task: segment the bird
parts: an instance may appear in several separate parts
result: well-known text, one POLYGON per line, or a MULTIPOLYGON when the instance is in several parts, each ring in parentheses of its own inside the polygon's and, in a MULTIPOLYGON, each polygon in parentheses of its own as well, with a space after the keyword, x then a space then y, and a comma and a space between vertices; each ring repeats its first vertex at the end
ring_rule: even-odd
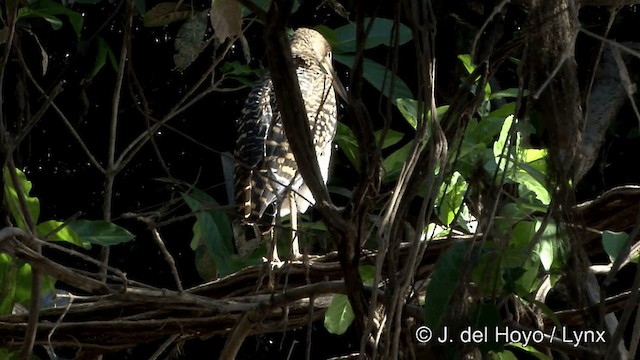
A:
MULTIPOLYGON (((268 72, 253 88, 248 96, 236 125, 238 135, 234 154, 235 160, 235 201, 239 211, 241 220, 245 225, 262 226, 267 225, 267 231, 259 231, 263 235, 273 228, 276 218, 291 214, 291 224, 293 229, 297 213, 305 213, 316 202, 299 172, 297 163, 286 136, 281 114, 278 108, 274 87, 268 72)), ((337 127, 337 115, 336 88, 340 95, 344 94, 344 90, 333 70, 331 47, 325 38, 318 31, 308 28, 298 28, 294 33, 290 42, 291 51, 313 141, 314 148, 323 182, 327 184, 333 147, 332 142, 335 136, 337 127)), ((300 256, 295 240, 292 248, 294 258, 300 256)), ((277 259, 277 249, 273 254, 277 259)))

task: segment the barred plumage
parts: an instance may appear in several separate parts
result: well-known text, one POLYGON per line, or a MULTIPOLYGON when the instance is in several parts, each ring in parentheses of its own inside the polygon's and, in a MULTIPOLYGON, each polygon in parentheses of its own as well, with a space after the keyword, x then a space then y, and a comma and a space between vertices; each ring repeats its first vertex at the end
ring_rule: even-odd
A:
MULTIPOLYGON (((274 89, 270 77, 266 76, 258 85, 254 87, 246 101, 241 117, 237 124, 238 136, 235 153, 236 163, 236 202, 246 223, 253 224, 261 219, 271 204, 275 206, 274 210, 279 211, 281 216, 289 214, 289 191, 295 192, 298 212, 304 212, 315 202, 297 169, 297 164, 284 131, 281 115, 277 107, 274 89)), ((331 62, 331 49, 324 37, 314 30, 301 28, 296 30, 291 41, 291 48, 302 95, 304 101, 318 161, 324 182, 327 181, 332 148, 332 142, 335 135, 337 119, 336 99, 333 87, 334 75, 331 62)))

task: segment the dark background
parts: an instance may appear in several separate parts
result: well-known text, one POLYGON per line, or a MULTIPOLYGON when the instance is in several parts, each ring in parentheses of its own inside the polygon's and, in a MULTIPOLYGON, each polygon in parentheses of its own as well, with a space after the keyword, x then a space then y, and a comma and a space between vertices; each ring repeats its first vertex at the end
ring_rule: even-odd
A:
MULTIPOLYGON (((235 92, 211 94, 172 121, 170 125, 208 147, 204 147, 173 131, 163 127, 155 139, 171 174, 166 174, 149 142, 116 179, 112 212, 116 223, 136 234, 135 241, 112 248, 111 265, 127 273, 129 277, 159 287, 174 288, 173 280, 157 246, 151 240, 143 223, 119 217, 122 213, 154 210, 177 196, 185 187, 157 179, 172 178, 203 189, 221 204, 228 204, 219 153, 233 150, 235 138, 234 121, 239 117, 249 87, 235 92)), ((62 29, 55 31, 44 21, 31 20, 31 30, 37 35, 49 58, 48 72, 37 78, 44 88, 49 89, 63 79, 65 91, 55 100, 101 163, 105 163, 115 71, 108 63, 90 83, 84 83, 96 52, 94 40, 98 35, 104 38, 118 58, 122 42, 124 9, 121 2, 102 1, 97 5, 72 5, 72 9, 84 14, 85 23, 81 39, 77 41, 71 28, 66 22, 62 29)), ((50 111, 16 151, 16 165, 23 169, 33 184, 32 194, 41 200, 41 219, 66 219, 80 210, 87 219, 102 219, 103 176, 88 162, 85 154, 54 112, 50 111)), ((214 51, 210 46, 184 73, 174 69, 173 42, 181 23, 155 28, 143 28, 141 15, 134 18, 133 50, 129 57, 154 115, 160 117, 181 97, 209 65, 214 51)), ((438 98, 443 103, 449 103, 456 90, 462 73, 456 55, 468 52, 473 37, 492 9, 481 1, 433 1, 438 21, 438 98)), ((639 147, 638 122, 627 103, 610 130, 599 161, 578 187, 579 200, 589 199, 616 185, 640 182, 637 157, 639 147)), ((293 345, 293 358, 304 357, 306 328, 291 332, 254 337, 245 343, 240 359, 284 359, 293 345)), ((195 269, 193 251, 189 248, 193 218, 161 228, 163 239, 176 260, 185 288, 202 282, 195 269)), ((147 127, 125 80, 119 112, 118 146, 120 150, 147 127)), ((347 20, 319 1, 301 1, 299 9, 291 16, 291 27, 326 25, 332 29, 346 24, 347 20)), ((327 334, 321 322, 313 324, 313 358, 324 358, 357 351, 359 344, 351 333, 341 337, 327 334)), ((640 17, 636 7, 626 7, 618 16, 609 36, 620 41, 637 41, 640 34, 636 28, 640 17)), ((515 5, 507 8, 499 22, 502 35, 497 41, 505 44, 522 30, 526 11, 515 5)), ((266 68, 261 23, 253 23, 245 33, 252 52, 251 67, 266 68)), ((577 50, 581 81, 586 81, 592 68, 596 41, 580 35, 577 50)), ((356 176, 343 154, 338 149, 331 183, 353 189, 356 176)), ((400 76, 415 93, 416 80, 413 52, 410 44, 400 48, 400 76)), ((9 118, 18 114, 18 95, 12 100, 9 91, 15 86, 17 95, 25 82, 16 71, 7 71, 5 110, 9 118)), ((187 343, 183 350, 184 358, 198 358, 204 350, 208 355, 218 351, 225 339, 215 338, 187 343)), ((602 30, 608 19, 608 9, 591 7, 580 12, 583 25, 595 32, 602 30)), ((379 93, 366 84, 364 97, 377 129, 382 126, 383 107, 379 93)), ((32 39, 25 37, 20 44, 31 67, 37 70, 40 60, 39 49, 32 39)), ((393 10, 387 1, 367 1, 365 5, 369 14, 392 19, 393 10)), ((146 358, 155 351, 155 344, 107 356, 114 359, 146 358)), ((503 88, 518 86, 516 70, 508 67, 496 75, 503 88)), ((377 48, 367 53, 368 57, 385 64, 389 49, 377 48)), ((395 115, 391 128, 408 133, 409 128, 401 117, 395 115)), ((228 60, 244 61, 242 51, 236 46, 228 55, 228 60)), ((344 83, 348 83, 348 68, 336 65, 344 83)), ((210 6, 210 1, 193 1, 194 9, 204 9, 210 6)), ((633 80, 637 80, 636 60, 628 62, 633 80)), ((36 104, 42 100, 33 94, 27 101, 36 104)), ((352 8, 352 1, 340 1, 347 10, 352 8)), ((351 125, 350 119, 341 111, 343 123, 351 125)), ((189 210, 182 206, 176 213, 184 213, 189 210)), ((154 2, 147 1, 147 9, 153 8, 154 2)), ((532 139, 544 145, 545 138, 532 139)), ((89 252, 97 257, 98 249, 89 252)), ((25 85, 31 94, 37 93, 25 85)))

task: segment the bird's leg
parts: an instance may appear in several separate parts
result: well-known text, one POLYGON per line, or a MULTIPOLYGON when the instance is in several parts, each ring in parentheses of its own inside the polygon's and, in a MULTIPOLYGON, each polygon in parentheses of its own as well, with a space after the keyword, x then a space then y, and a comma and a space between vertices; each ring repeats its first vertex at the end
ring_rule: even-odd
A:
POLYGON ((258 225, 254 225, 254 229, 257 239, 260 239, 261 244, 265 239, 268 243, 267 248, 268 249, 267 256, 267 260, 273 264, 277 264, 281 263, 278 255, 277 248, 277 238, 275 232, 275 222, 268 230, 263 232, 259 229, 258 225))
POLYGON ((298 212, 297 210, 296 195, 295 191, 290 191, 289 199, 291 220, 291 236, 292 240, 291 255, 291 260, 298 260, 302 258, 299 247, 298 234, 298 222, 297 216, 298 212))

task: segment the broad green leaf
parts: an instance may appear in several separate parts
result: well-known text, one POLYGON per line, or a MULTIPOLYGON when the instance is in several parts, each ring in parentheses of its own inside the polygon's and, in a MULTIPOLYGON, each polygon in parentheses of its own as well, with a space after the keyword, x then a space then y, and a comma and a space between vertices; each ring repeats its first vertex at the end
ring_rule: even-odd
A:
MULTIPOLYGON (((628 234, 624 232, 616 232, 605 230, 602 234, 602 243, 605 251, 609 257, 610 261, 613 263, 620 254, 628 240, 628 234)), ((638 254, 632 258, 632 262, 638 262, 638 254)))
POLYGON ((396 180, 400 174, 405 163, 413 147, 413 142, 409 142, 385 158, 382 165, 384 170, 383 181, 388 182, 396 180))
MULTIPOLYGON (((549 221, 546 226, 537 243, 534 250, 536 252, 545 271, 550 271, 552 264, 556 261, 557 251, 560 248, 559 239, 557 235, 555 223, 553 221, 549 221)), ((536 219, 536 224, 535 228, 536 232, 539 231, 542 225, 542 221, 536 219)))
POLYGON ((219 275, 212 249, 206 245, 207 241, 202 234, 202 230, 203 226, 197 221, 193 226, 193 231, 194 235, 191 243, 191 247, 195 255, 195 264, 197 272, 204 281, 211 281, 217 279, 219 275))
POLYGON ((470 54, 462 54, 458 55, 458 58, 464 66, 468 74, 472 74, 475 69, 475 66, 472 61, 470 54))
MULTIPOLYGON (((353 321, 355 316, 347 295, 341 294, 336 294, 333 299, 325 314, 324 321, 324 325, 328 332, 336 335, 340 335, 344 334, 353 321)), ((375 267, 370 265, 364 265, 359 267, 359 272, 362 278, 363 284, 371 286, 373 283, 375 275, 375 267)))
POLYGON ((330 334, 340 335, 344 334, 353 321, 355 317, 350 303, 347 296, 343 294, 336 294, 325 313, 324 320, 324 326, 330 334))
MULTIPOLYGON (((496 159, 496 163, 501 164, 501 168, 505 169, 506 167, 504 159, 500 161, 501 158, 506 155, 508 151, 507 142, 509 138, 511 132, 511 128, 514 123, 514 118, 512 114, 504 119, 504 122, 502 127, 500 133, 498 140, 494 142, 493 148, 493 152, 496 159)), ((515 143, 512 140, 510 143, 511 144, 515 143)))
POLYGON ((220 276, 225 276, 240 269, 235 268, 231 258, 234 251, 232 228, 226 214, 221 210, 215 200, 205 193, 197 189, 193 189, 189 194, 182 194, 183 199, 196 215, 196 225, 194 225, 194 237, 191 243, 192 249, 196 250, 200 246, 204 246, 208 253, 208 258, 215 260, 215 265, 220 276), (200 227, 197 230, 195 226, 200 227))
POLYGON ((90 74, 90 77, 95 77, 104 66, 107 60, 108 59, 114 70, 118 68, 118 61, 115 56, 112 50, 107 43, 103 37, 99 36, 96 39, 96 45, 97 49, 95 62, 90 74))
MULTIPOLYGON (((488 302, 485 303, 479 302, 472 305, 472 309, 471 313, 472 317, 472 327, 475 329, 495 329, 502 324, 502 320, 501 315, 496 304, 488 302)), ((489 331, 487 334, 487 338, 477 345, 482 353, 485 354, 491 351, 500 351, 504 350, 504 344, 497 339, 494 331, 489 331)))
POLYGON ((357 171, 359 169, 359 165, 358 158, 359 150, 357 140, 355 137, 355 135, 349 127, 341 122, 338 122, 336 132, 335 141, 338 146, 344 153, 349 160, 357 171))
MULTIPOLYGON (((394 21, 390 19, 376 18, 368 35, 364 47, 366 50, 381 45, 391 46, 393 43, 392 33, 394 21)), ((357 49, 356 33, 357 33, 355 23, 350 23, 334 30, 334 35, 326 40, 332 41, 334 36, 338 42, 330 42, 334 54, 355 53, 357 49)), ((399 45, 406 44, 412 37, 411 30, 403 24, 399 24, 398 30, 399 34, 399 45)), ((372 18, 364 18, 365 32, 372 18)))
POLYGON ((193 16, 181 26, 176 37, 174 44, 175 51, 174 58, 175 65, 178 70, 184 70, 192 64, 206 47, 207 43, 203 41, 207 29, 208 17, 208 12, 207 10, 197 13, 193 16))
POLYGON ((450 226, 463 203, 465 194, 467 190, 467 183, 459 172, 455 171, 452 175, 448 182, 442 184, 440 191, 438 209, 438 216, 445 226, 450 226))
MULTIPOLYGON (((3 167, 4 195, 5 201, 9 208, 11 214, 18 226, 23 229, 28 229, 21 209, 17 190, 13 185, 9 171, 7 167, 3 167)), ((21 186, 24 191, 23 195, 26 201, 27 208, 33 221, 37 223, 39 219, 40 209, 40 203, 38 198, 29 196, 32 186, 31 182, 27 179, 25 174, 21 170, 16 169, 17 178, 21 186)))
POLYGON ((178 21, 182 21, 190 18, 193 12, 191 8, 188 4, 181 2, 177 3, 175 2, 163 2, 158 4, 144 14, 143 23, 144 27, 158 27, 167 25, 178 21))
POLYGON ((61 20, 56 16, 61 15, 65 15, 68 19, 77 36, 80 37, 83 25, 83 19, 82 15, 68 8, 63 5, 52 0, 38 0, 28 5, 23 7, 18 10, 18 20, 27 18, 40 17, 50 23, 54 30, 57 30, 61 28, 63 24, 61 20))
POLYGON ((367 285, 372 286, 374 280, 375 274, 375 266, 369 265, 362 265, 358 268, 363 284, 367 285))
POLYGON ((522 345, 524 344, 516 343, 510 343, 506 346, 513 348, 518 349, 526 353, 533 358, 540 360, 551 360, 552 358, 541 352, 531 345, 527 346, 522 345))
POLYGON ((77 235, 81 243, 87 242, 93 244, 104 246, 109 246, 127 242, 133 240, 135 236, 125 229, 117 225, 107 221, 101 220, 75 220, 68 225, 77 235))
POLYGON ((488 245, 481 251, 481 255, 476 266, 472 269, 472 279, 481 292, 481 295, 486 296, 491 296, 495 294, 499 294, 499 290, 503 288, 504 282, 502 276, 501 257, 500 252, 494 249, 490 249, 488 245))
MULTIPOLYGON (((384 66, 372 60, 365 58, 363 64, 363 75, 364 79, 381 92, 385 96, 389 97, 391 93, 391 85, 392 75, 391 71, 384 66)), ((396 76, 394 80, 394 85, 393 89, 392 100, 399 98, 413 98, 411 91, 403 80, 396 76)), ((335 60, 347 66, 352 66, 356 56, 350 55, 334 55, 334 60, 335 60)))
MULTIPOLYGON (((418 101, 413 99, 405 98, 398 98, 395 103, 399 110, 403 116, 411 126, 415 129, 417 128, 418 118, 418 101)), ((436 116, 439 120, 445 114, 449 107, 448 105, 444 105, 436 108, 436 116)), ((431 113, 430 109, 425 108, 422 110, 426 112, 425 120, 430 121, 431 117, 431 113)), ((428 136, 430 136, 430 130, 428 127, 427 130, 428 136)))
POLYGON ((506 98, 517 98, 519 94, 519 89, 517 88, 509 88, 503 90, 497 91, 492 93, 489 98, 491 100, 496 100, 506 98))
MULTIPOLYGON (((405 135, 401 132, 389 129, 385 132, 384 132, 385 136, 383 141, 381 145, 381 149, 385 149, 399 142, 405 135)), ((379 145, 383 131, 382 129, 374 133, 376 141, 379 145)))
POLYGON ((18 270, 18 264, 11 256, 5 253, 0 253, 0 315, 4 315, 11 314, 15 301, 16 285, 16 278, 18 270))
MULTIPOLYGON (((28 308, 31 302, 32 284, 33 277, 32 276, 32 269, 30 264, 18 261, 18 266, 16 276, 15 301, 16 302, 21 304, 28 308)), ((45 275, 41 275, 41 296, 55 291, 55 279, 50 276, 45 275)))
POLYGON ((442 321, 448 309, 452 297, 456 291, 465 269, 466 265, 466 255, 468 248, 468 242, 457 242, 439 257, 426 289, 425 308, 425 324, 432 329, 441 329, 442 325, 442 321))
POLYGON ((46 240, 55 241, 61 241, 65 242, 81 247, 85 249, 90 249, 92 245, 88 241, 81 239, 71 227, 67 226, 63 227, 54 233, 52 232, 62 226, 63 222, 53 220, 49 220, 44 222, 37 225, 36 230, 39 236, 44 238, 46 235, 46 240))
MULTIPOLYGON (((468 74, 471 75, 476 68, 476 65, 472 61, 470 54, 462 54, 458 55, 458 59, 462 62, 468 74)), ((489 100, 491 95, 491 88, 489 83, 487 82, 484 89, 484 97, 485 101, 489 100)), ((474 93, 476 93, 477 88, 475 84, 471 90, 474 93)), ((481 113, 482 114, 486 113, 488 109, 484 109, 486 110, 481 113)), ((477 83, 478 78, 474 79, 477 83)), ((490 106, 488 103, 484 106, 490 106)))

